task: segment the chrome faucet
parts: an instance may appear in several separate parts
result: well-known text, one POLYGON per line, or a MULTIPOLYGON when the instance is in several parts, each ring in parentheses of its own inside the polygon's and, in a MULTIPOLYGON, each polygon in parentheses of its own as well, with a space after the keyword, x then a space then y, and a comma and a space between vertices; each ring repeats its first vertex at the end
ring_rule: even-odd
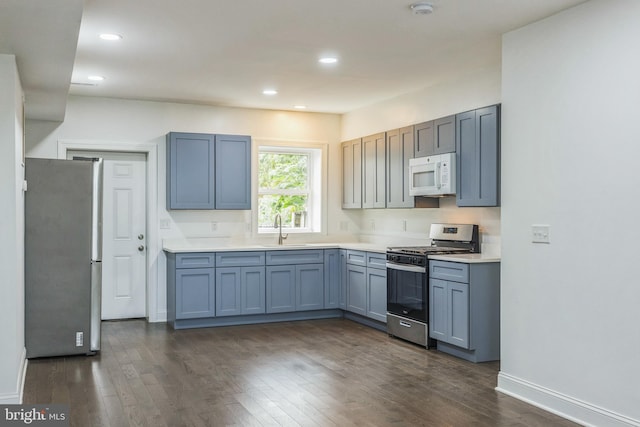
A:
POLYGON ((283 245, 283 241, 288 237, 288 234, 287 234, 283 236, 282 231, 282 219, 280 213, 277 213, 275 217, 274 228, 279 228, 279 232, 278 245, 283 245))

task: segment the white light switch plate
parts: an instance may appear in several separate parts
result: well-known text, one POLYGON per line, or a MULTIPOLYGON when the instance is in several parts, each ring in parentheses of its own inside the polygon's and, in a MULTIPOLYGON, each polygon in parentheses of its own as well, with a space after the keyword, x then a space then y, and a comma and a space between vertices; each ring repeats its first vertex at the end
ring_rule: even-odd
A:
POLYGON ((532 224, 532 243, 545 243, 550 244, 550 226, 542 224, 532 224))

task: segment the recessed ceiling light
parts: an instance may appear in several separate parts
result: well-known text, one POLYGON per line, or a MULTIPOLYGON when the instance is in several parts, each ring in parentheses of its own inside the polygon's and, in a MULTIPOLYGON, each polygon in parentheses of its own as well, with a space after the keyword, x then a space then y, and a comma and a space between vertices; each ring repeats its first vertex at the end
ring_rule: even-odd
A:
POLYGON ((275 95, 278 93, 276 90, 272 89, 266 89, 261 92, 265 95, 270 95, 268 96, 275 95))
POLYGON ((325 64, 334 64, 338 62, 338 59, 335 57, 327 56, 325 57, 321 57, 319 60, 320 63, 325 64))
POLYGON ((89 79, 87 80, 96 81, 101 81, 105 80, 105 77, 97 75, 91 75, 87 77, 89 79))
POLYGON ((103 33, 98 36, 101 38, 101 39, 109 41, 115 41, 122 40, 123 38, 123 36, 119 34, 111 33, 103 33))
POLYGON ((304 105, 295 105, 294 108, 297 109, 305 109, 308 108, 304 105))
POLYGON ((424 15, 431 14, 433 11, 433 5, 429 3, 425 2, 420 2, 412 4, 409 7, 415 15, 424 15))

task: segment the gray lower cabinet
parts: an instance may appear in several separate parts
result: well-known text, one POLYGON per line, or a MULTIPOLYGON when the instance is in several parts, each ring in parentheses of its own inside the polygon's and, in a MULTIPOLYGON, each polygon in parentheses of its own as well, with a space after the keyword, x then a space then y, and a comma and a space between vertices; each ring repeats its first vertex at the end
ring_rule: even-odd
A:
POLYGON ((382 322, 386 322, 387 294, 386 268, 382 268, 386 262, 386 255, 377 253, 347 250, 345 254, 345 260, 346 306, 346 310, 382 322))
POLYGON ((456 199, 457 206, 499 206, 500 200, 499 188, 500 184, 500 105, 495 105, 488 107, 463 113, 456 115, 456 171, 457 175, 456 180, 457 184, 456 199))
POLYGON ((366 268, 358 265, 347 264, 346 270, 347 282, 347 311, 349 311, 364 316, 367 314, 367 273, 366 268))
POLYGON ((167 144, 166 155, 167 198, 167 209, 251 209, 251 138, 247 136, 172 132, 166 135, 167 144))
POLYGON ((471 264, 431 260, 429 264, 429 336, 438 340, 437 349, 474 362, 498 360, 500 356, 500 271, 499 263, 475 263, 471 264))
POLYGON ((252 314, 261 314, 266 312, 265 289, 265 266, 257 267, 228 267, 216 268, 216 313, 217 317, 226 316, 252 314))
POLYGON ((367 303, 367 309, 366 316, 382 322, 386 322, 387 302, 387 282, 386 269, 371 268, 367 268, 367 286, 368 290, 367 303))
POLYGON ((253 314, 262 314, 266 312, 265 289, 265 252, 260 251, 252 252, 240 251, 236 252, 224 252, 216 253, 216 317, 253 314))
POLYGON ((337 249, 326 249, 324 252, 324 308, 343 308, 345 299, 342 293, 343 288, 342 283, 341 263, 342 259, 341 250, 337 249))
POLYGON ((175 254, 169 253, 167 257, 167 315, 169 323, 174 324, 176 320, 202 318, 215 316, 215 259, 213 253, 201 253, 175 254))
POLYGON ((266 256, 266 313, 276 313, 298 311, 317 310, 324 309, 325 291, 324 273, 325 269, 324 258, 324 250, 284 250, 280 251, 267 251, 266 256))
POLYGON ((295 273, 295 266, 288 266, 283 265, 279 266, 266 266, 266 313, 290 312, 295 311, 296 304, 295 273))

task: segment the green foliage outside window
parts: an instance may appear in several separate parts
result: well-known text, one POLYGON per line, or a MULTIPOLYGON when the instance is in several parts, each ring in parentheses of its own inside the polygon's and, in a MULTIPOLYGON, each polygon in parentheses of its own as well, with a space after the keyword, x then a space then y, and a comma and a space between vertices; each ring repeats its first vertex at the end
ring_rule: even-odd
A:
POLYGON ((260 228, 273 228, 276 214, 281 213, 283 227, 294 227, 293 219, 295 213, 307 213, 308 193, 309 156, 305 154, 272 152, 263 151, 259 153, 258 177, 259 181, 258 213, 258 223, 260 228))

